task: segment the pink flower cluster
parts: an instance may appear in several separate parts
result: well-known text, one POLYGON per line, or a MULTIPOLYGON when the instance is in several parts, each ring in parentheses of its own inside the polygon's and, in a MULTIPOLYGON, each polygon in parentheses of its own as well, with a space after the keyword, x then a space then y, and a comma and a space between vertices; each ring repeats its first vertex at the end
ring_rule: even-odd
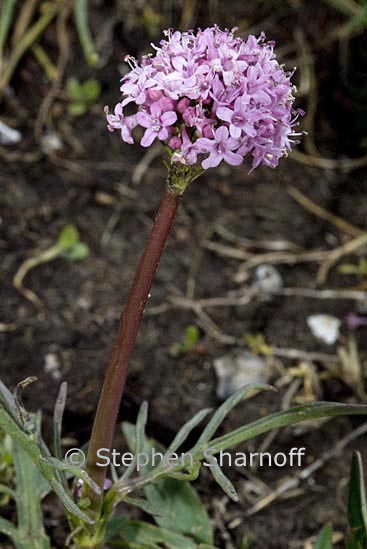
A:
POLYGON ((291 83, 292 73, 287 73, 278 62, 273 51, 274 43, 266 42, 263 34, 258 38, 251 35, 246 40, 233 36, 236 29, 222 31, 217 26, 194 33, 190 31, 185 33, 165 31, 167 39, 160 42, 160 47, 152 46, 156 53, 143 56, 140 66, 132 57, 125 58, 131 68, 130 72, 122 78, 122 101, 116 105, 113 115, 105 107, 109 131, 120 130, 123 141, 132 144, 134 140, 132 131, 138 125, 146 130, 139 144, 147 148, 157 139, 169 146, 173 153, 172 160, 188 165, 195 165, 200 161, 204 169, 217 166, 223 160, 231 165, 239 165, 248 154, 252 155, 252 169, 262 164, 276 167, 280 158, 291 148, 292 137, 302 134, 292 132, 302 111, 293 109, 295 87, 291 83), (130 104, 134 105, 134 111, 127 115, 131 108, 130 104))

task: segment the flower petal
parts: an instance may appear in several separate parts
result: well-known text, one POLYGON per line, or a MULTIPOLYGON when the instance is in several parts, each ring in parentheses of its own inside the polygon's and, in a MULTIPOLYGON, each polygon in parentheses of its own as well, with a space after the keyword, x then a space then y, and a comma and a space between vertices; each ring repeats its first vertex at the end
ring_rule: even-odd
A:
POLYGON ((145 131, 144 135, 141 140, 140 144, 144 147, 148 147, 152 144, 155 139, 157 135, 157 133, 151 129, 150 128, 145 131))

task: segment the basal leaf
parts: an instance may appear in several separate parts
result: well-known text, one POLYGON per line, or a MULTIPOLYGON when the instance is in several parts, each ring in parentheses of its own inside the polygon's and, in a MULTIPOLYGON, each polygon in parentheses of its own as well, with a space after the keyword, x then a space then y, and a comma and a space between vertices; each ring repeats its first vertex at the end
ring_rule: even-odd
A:
POLYGON ((184 481, 171 478, 162 478, 157 483, 151 484, 145 487, 145 493, 151 508, 156 512, 155 522, 163 528, 183 534, 192 537, 195 541, 209 544, 213 544, 213 537, 211 525, 207 513, 196 492, 190 484, 184 481))
POLYGON ((197 547, 196 543, 184 536, 144 522, 135 521, 133 522, 129 522, 122 530, 120 536, 124 539, 148 549, 162 548, 162 543, 168 549, 196 549, 197 547))

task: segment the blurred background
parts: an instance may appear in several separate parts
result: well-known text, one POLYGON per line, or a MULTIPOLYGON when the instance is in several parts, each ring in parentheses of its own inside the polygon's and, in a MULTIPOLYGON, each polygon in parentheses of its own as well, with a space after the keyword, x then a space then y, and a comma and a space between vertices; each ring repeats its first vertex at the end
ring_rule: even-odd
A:
MULTIPOLYGON (((260 168, 248 176, 249 164, 235 168, 224 165, 209 171, 188 189, 156 277, 132 363, 120 417, 133 421, 143 399, 150 400, 149 434, 166 444, 184 421, 203 407, 214 406, 242 384, 257 380, 273 383, 279 390, 276 396, 261 395, 240 406, 222 427, 226 431, 271 411, 312 400, 361 401, 366 400, 367 268, 367 2, 363 0, 254 0, 226 2, 193 0, 108 0, 0 0, 0 226, 1 280, 0 311, 1 379, 11 387, 29 375, 36 375, 39 381, 26 391, 31 410, 43 409, 46 433, 60 381, 68 380, 69 394, 64 427, 64 446, 86 443, 122 306, 159 201, 165 176, 160 145, 146 149, 121 143, 118 133, 107 132, 103 107, 120 101, 119 79, 129 69, 123 60, 127 53, 138 58, 162 38, 166 28, 185 30, 208 26, 237 27, 241 38, 264 31, 287 69, 298 67, 294 77, 298 89, 296 106, 306 110, 301 126, 308 134, 278 169, 260 168)), ((230 549, 248 541, 251 548, 309 548, 317 532, 328 521, 334 525, 335 547, 343 547, 346 523, 346 494, 352 448, 367 449, 359 418, 341 418, 332 422, 315 422, 291 428, 248 444, 247 450, 287 451, 294 446, 306 446, 306 473, 301 480, 298 469, 257 468, 226 471, 241 493, 241 504, 231 504, 204 474, 197 486, 216 524, 217 546, 230 549)), ((56 546, 63 547, 64 527, 54 503, 50 501, 48 525, 56 546)), ((116 433, 116 448, 124 447, 120 433, 116 433)))

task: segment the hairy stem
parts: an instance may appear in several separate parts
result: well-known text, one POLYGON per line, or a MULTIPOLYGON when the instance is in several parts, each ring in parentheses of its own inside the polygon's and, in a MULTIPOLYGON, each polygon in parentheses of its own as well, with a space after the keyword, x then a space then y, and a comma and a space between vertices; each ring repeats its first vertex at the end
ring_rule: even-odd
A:
MULTIPOLYGON (((87 461, 87 471, 92 478, 100 487, 103 494, 103 487, 106 475, 106 467, 100 467, 96 465, 98 460, 97 451, 101 448, 111 448, 114 431, 122 395, 124 390, 129 362, 135 343, 139 327, 154 276, 182 195, 170 185, 164 194, 142 257, 139 265, 129 294, 127 303, 121 316, 119 329, 115 341, 112 354, 105 378, 100 397, 92 432, 87 461)), ((92 502, 92 511, 98 511, 102 498, 87 488, 88 496, 92 502)))

